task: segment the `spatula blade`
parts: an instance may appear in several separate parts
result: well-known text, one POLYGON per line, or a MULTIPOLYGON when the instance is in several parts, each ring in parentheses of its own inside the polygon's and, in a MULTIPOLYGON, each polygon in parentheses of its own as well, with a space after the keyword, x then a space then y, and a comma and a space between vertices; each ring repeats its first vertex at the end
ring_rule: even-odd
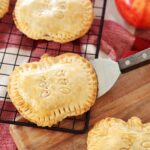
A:
POLYGON ((117 80, 121 73, 120 70, 118 63, 109 59, 102 58, 98 58, 98 59, 91 60, 91 62, 93 65, 96 71, 98 79, 98 89, 99 87, 98 93, 98 97, 100 97, 110 90, 117 80))

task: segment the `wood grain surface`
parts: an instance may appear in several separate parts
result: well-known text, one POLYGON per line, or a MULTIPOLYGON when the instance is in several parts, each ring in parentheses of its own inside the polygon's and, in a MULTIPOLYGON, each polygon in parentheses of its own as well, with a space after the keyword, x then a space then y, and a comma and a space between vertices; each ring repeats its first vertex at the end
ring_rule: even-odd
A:
MULTIPOLYGON (((145 66, 127 73, 121 75, 119 79, 111 90, 106 94, 102 97, 97 100, 95 104, 91 110, 90 129, 94 124, 94 123, 106 117, 114 117, 121 118, 126 120, 132 116, 137 116, 141 118, 143 122, 150 122, 150 64, 145 66)), ((59 132, 54 131, 50 131, 39 129, 10 125, 10 131, 13 138, 18 147, 19 150, 86 150, 86 142, 87 134, 77 135, 70 134, 59 132)))

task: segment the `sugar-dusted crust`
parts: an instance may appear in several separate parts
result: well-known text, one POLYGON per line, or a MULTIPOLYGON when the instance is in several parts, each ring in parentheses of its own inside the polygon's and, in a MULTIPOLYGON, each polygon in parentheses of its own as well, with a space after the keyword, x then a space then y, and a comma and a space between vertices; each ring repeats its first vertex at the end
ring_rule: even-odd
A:
POLYGON ((0 18, 1 18, 8 12, 9 4, 9 0, 0 0, 0 18))
POLYGON ((96 124, 91 131, 89 131, 88 135, 87 144, 88 150, 149 150, 150 148, 150 123, 142 124, 141 120, 140 119, 136 117, 132 117, 132 118, 127 121, 129 122, 124 122, 123 120, 114 118, 107 118, 97 123, 96 124))
POLYGON ((92 23, 94 18, 93 8, 91 0, 57 0, 59 1, 49 0, 18 0, 14 11, 14 19, 15 23, 17 26, 17 28, 29 37, 36 40, 40 39, 44 39, 49 41, 53 41, 63 43, 71 41, 81 37, 82 36, 88 31, 91 26, 92 23))
POLYGON ((47 126, 51 127, 52 125, 57 123, 67 117, 80 115, 89 110, 94 103, 96 99, 97 95, 97 87, 98 83, 95 71, 89 61, 79 55, 70 53, 68 53, 53 57, 43 56, 39 62, 36 62, 24 64, 16 68, 11 75, 9 80, 8 91, 10 97, 14 105, 24 118, 30 121, 35 123, 40 126, 47 126))

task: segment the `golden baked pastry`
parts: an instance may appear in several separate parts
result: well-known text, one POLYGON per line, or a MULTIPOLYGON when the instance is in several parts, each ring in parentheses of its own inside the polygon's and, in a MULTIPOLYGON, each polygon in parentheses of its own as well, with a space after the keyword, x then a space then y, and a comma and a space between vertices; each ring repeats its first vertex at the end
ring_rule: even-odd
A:
POLYGON ((129 119, 127 123, 120 119, 112 118, 107 118, 97 123, 94 127, 88 134, 87 144, 88 150, 150 150, 150 123, 142 124, 141 120, 140 119, 136 117, 131 117, 133 118, 129 119))
POLYGON ((14 13, 14 20, 19 30, 29 37, 36 40, 41 39, 50 40, 62 43, 68 42, 76 39, 82 36, 88 31, 91 26, 94 17, 93 13, 93 9, 91 0, 17 0, 14 13))
POLYGON ((9 0, 0 0, 0 18, 1 18, 8 12, 9 4, 9 0))
POLYGON ((24 118, 30 121, 35 123, 40 126, 51 126, 57 123, 65 118, 70 116, 74 116, 82 114, 90 109, 90 107, 94 104, 97 94, 97 79, 95 71, 89 61, 79 55, 70 53, 66 53, 56 57, 51 57, 44 55, 39 62, 35 62, 24 64, 16 68, 12 73, 10 77, 8 88, 9 95, 14 105, 24 118))

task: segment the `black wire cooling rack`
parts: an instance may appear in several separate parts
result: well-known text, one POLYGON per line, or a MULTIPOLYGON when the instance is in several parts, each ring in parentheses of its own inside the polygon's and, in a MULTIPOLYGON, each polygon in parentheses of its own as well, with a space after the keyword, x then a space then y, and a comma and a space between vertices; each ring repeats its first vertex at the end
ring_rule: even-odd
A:
MULTIPOLYGON (((0 20, 0 123, 14 124, 17 125, 33 127, 38 127, 34 124, 26 121, 18 121, 16 117, 20 115, 19 114, 11 102, 7 92, 7 87, 8 79, 9 75, 15 67, 21 64, 26 62, 30 62, 38 60, 42 54, 47 53, 52 56, 55 56, 67 52, 71 52, 80 54, 84 57, 89 58, 87 59, 93 58, 97 58, 99 53, 100 45, 100 41, 102 33, 106 4, 106 0, 93 0, 93 5, 95 13, 95 19, 93 23, 92 27, 88 33, 83 37, 75 41, 65 44, 61 44, 53 42, 41 41, 37 41, 29 39, 16 29, 16 27, 13 22, 12 14, 16 0, 11 0, 10 9, 8 13, 4 18, 0 20), (91 46, 95 48, 91 52, 91 46)), ((46 129, 54 130, 72 133, 84 133, 88 128, 89 120, 90 116, 90 112, 88 112, 83 115, 75 117, 68 118, 54 126, 50 128, 46 127, 46 129)), ((37 128, 42 128, 41 126, 37 128)))

